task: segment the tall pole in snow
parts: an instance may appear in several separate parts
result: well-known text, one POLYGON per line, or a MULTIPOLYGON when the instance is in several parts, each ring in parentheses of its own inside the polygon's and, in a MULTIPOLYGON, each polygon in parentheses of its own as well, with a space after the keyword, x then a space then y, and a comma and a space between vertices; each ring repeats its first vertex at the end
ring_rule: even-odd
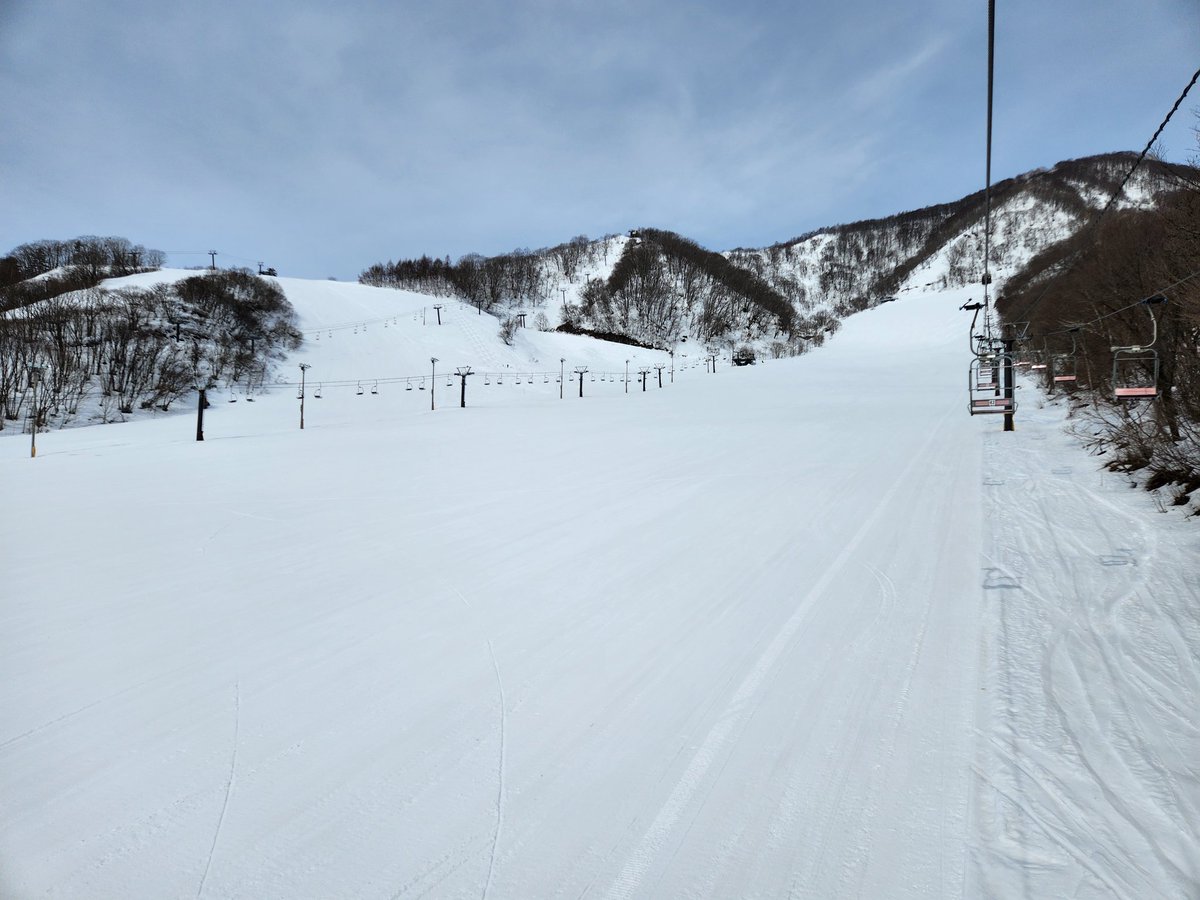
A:
POLYGON ((587 367, 575 367, 574 370, 578 374, 579 386, 579 397, 583 398, 583 375, 589 371, 587 367))
POLYGON ((563 399, 564 393, 565 362, 565 358, 560 358, 560 377, 559 381, 560 385, 560 399, 563 399))
POLYGON ((432 374, 430 387, 431 407, 432 412, 435 408, 436 371, 436 366, 437 358, 431 358, 431 374, 432 374))
POLYGON ((30 370, 29 377, 29 382, 32 389, 31 444, 31 458, 36 458, 36 436, 38 428, 38 423, 37 388, 41 380, 42 372, 41 368, 35 367, 30 370))
POLYGON ((629 390, 629 362, 628 358, 625 362, 625 393, 628 394, 629 390))
POLYGON ((1003 341, 1004 350, 1003 367, 1004 396, 1008 401, 1003 417, 1003 431, 1010 432, 1015 430, 1013 414, 1014 398, 1014 386, 1013 382, 1014 376, 1012 355, 1014 346, 1014 339, 1007 339, 1003 341))
POLYGON ((470 367, 457 367, 456 374, 460 377, 461 385, 460 407, 465 409, 465 398, 466 376, 474 374, 470 367))
POLYGON ((310 365, 306 363, 299 364, 302 378, 300 389, 300 429, 304 430, 304 418, 305 388, 306 372, 310 365))

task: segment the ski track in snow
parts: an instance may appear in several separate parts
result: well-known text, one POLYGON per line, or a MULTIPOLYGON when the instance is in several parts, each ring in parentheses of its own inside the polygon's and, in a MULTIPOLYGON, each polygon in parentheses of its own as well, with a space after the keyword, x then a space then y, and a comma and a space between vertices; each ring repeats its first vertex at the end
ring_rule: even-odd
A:
MULTIPOLYGON (((1008 836, 986 835, 991 852, 1011 861, 1020 879, 1022 898, 1066 894, 1077 897, 1191 897, 1200 894, 1198 803, 1196 719, 1168 697, 1196 696, 1197 678, 1175 607, 1198 591, 1183 587, 1183 573, 1161 564, 1159 532, 1145 516, 1078 482, 1074 468, 1049 466, 1044 442, 1029 443, 1003 463, 994 455, 990 470, 1015 470, 991 486, 998 496, 1018 494, 1026 503, 993 504, 997 542, 987 559, 999 599, 999 684, 1004 701, 985 740, 984 757, 991 753, 998 763, 977 768, 976 775, 1002 801, 992 819, 1008 836), (1173 684, 1157 678, 1151 691, 1138 673, 1155 671, 1160 657, 1176 669, 1173 684), (1036 568, 1031 563, 1049 548, 1062 565, 1056 569, 1036 568), (1048 627, 1030 628, 1039 619, 1048 627)), ((986 884, 997 875, 985 869, 976 875, 986 884)))
POLYGON ((606 896, 615 900, 632 897, 661 852, 669 834, 696 793, 705 774, 721 752, 725 744, 734 736, 750 702, 808 615, 812 604, 816 602, 880 519, 901 486, 918 464, 944 424, 945 418, 934 428, 922 450, 911 458, 900 477, 895 480, 869 515, 810 590, 796 605, 796 609, 737 689, 715 727, 709 732, 673 791, 634 850, 606 896))
POLYGON ((597 379, 583 400, 552 382, 558 359, 614 372, 666 356, 527 328, 505 347, 495 318, 449 302, 442 326, 419 324, 424 298, 404 292, 281 279, 307 326, 397 314, 399 325, 310 342, 298 355, 327 386, 298 433, 293 391, 270 385, 254 402, 213 406, 206 444, 192 443, 188 415, 48 435, 35 465, 20 442, 0 437, 9 500, 24 516, 0 522, 0 541, 19 560, 0 600, 0 717, 11 729, 0 745, 0 896, 472 897, 609 896, 934 898, 1192 898, 1200 896, 1200 606, 1194 525, 1154 513, 1150 499, 1101 472, 1063 432, 1063 412, 1024 391, 1015 434, 965 412, 962 292, 921 293, 853 317, 823 348, 802 358, 710 374, 680 352, 675 385, 646 392, 597 379), (494 373, 552 372, 535 384, 468 387, 468 410, 393 386, 367 398, 328 385, 352 375, 429 372, 429 357, 494 373), (254 728, 240 729, 240 682, 254 680, 254 728), (235 684, 233 747, 218 726, 229 682, 235 684), (215 828, 213 770, 228 754, 229 768, 215 828))
POLYGON ((240 727, 240 680, 235 682, 234 727, 229 772, 226 782, 222 805, 201 879, 197 891, 197 900, 202 897, 220 836, 235 781, 240 727))
POLYGON ((507 719, 506 704, 503 684, 492 641, 489 639, 487 643, 496 679, 499 698, 499 757, 497 771, 496 824, 488 866, 487 878, 482 894, 484 900, 488 897, 492 884, 498 846, 502 837, 504 817, 506 753, 506 723, 507 719))

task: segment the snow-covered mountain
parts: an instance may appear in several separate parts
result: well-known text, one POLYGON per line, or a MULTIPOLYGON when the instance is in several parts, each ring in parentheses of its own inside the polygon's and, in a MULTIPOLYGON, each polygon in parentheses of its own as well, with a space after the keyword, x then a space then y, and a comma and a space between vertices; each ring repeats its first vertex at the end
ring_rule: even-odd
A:
MULTIPOLYGON (((793 355, 810 346, 809 335, 829 333, 846 316, 917 288, 945 288, 977 283, 983 269, 985 194, 982 190, 960 200, 878 219, 832 226, 762 249, 734 249, 721 254, 741 276, 720 271, 702 249, 672 233, 639 228, 634 238, 613 235, 592 242, 583 237, 540 251, 521 250, 493 258, 467 257, 457 263, 427 258, 371 265, 360 278, 367 284, 399 286, 466 300, 505 317, 518 309, 532 310, 541 328, 572 326, 625 335, 651 346, 669 347, 683 335, 722 346, 741 344, 763 357, 793 355)), ((991 265, 997 289, 1041 250, 1072 235, 1112 197, 1136 158, 1128 152, 1072 160, 996 183, 992 189, 991 265)), ((1179 184, 1166 165, 1149 159, 1140 166, 1116 203, 1116 207, 1149 206, 1179 184)))

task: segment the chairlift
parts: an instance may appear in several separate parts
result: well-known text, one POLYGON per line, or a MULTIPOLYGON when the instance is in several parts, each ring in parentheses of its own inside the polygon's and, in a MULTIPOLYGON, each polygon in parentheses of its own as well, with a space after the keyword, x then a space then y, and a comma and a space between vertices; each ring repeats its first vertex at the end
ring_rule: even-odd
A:
POLYGON ((406 379, 406 391, 412 391, 413 387, 411 383, 411 379, 406 379))
POLYGON ((485 379, 484 383, 485 385, 489 385, 491 384, 489 375, 485 372, 485 379))
POLYGON ((544 379, 543 383, 548 385, 549 381, 548 374, 546 374, 545 376, 544 374, 544 379))
MULTIPOLYGON (((969 411, 971 415, 982 414, 1009 413, 1015 412, 1016 406, 1014 397, 1006 396, 998 374, 1009 370, 1011 358, 1007 356, 989 358, 977 357, 971 361, 968 380, 969 400, 969 411), (982 387, 993 378, 997 380, 988 387, 982 387), (992 369, 997 370, 997 375, 992 374, 992 369)), ((1011 386, 1006 393, 1011 393, 1011 386)))
POLYGON ((1070 329, 1072 344, 1071 350, 1066 352, 1057 352, 1050 354, 1050 364, 1051 380, 1053 384, 1061 384, 1072 387, 1078 382, 1078 345, 1075 335, 1079 330, 1079 326, 1075 326, 1070 329))
POLYGON ((979 390, 993 390, 999 387, 999 365, 998 358, 994 356, 985 356, 978 359, 979 365, 974 367, 975 377, 975 387, 979 390))
POLYGON ((356 396, 360 396, 364 394, 364 390, 361 381, 357 383, 356 396))
POLYGON ((231 393, 231 394, 228 400, 229 403, 236 403, 237 401, 236 393, 231 393))
POLYGON ((423 376, 420 381, 419 388, 419 390, 425 390, 425 379, 423 376))
POLYGON ((373 384, 371 391, 371 395, 378 395, 378 381, 376 380, 373 384))
POLYGON ((453 387, 452 380, 452 376, 448 374, 447 377, 446 383, 446 387, 453 387))
POLYGON ((1113 357, 1112 382, 1114 399, 1127 402, 1155 399, 1158 395, 1159 357, 1153 346, 1157 339, 1157 322, 1150 305, 1164 302, 1168 299, 1160 294, 1143 300, 1152 323, 1152 338, 1148 344, 1112 347, 1113 357))

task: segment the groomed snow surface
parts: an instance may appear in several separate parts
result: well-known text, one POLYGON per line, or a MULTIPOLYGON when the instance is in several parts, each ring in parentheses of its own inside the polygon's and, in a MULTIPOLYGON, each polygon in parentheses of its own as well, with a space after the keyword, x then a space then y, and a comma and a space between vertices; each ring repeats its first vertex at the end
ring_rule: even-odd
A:
POLYGON ((999 417, 967 416, 965 292, 906 293, 901 301, 852 317, 827 346, 801 358, 706 374, 693 348, 663 389, 590 376, 653 365, 666 356, 565 336, 520 332, 513 348, 498 342, 495 320, 448 300, 438 327, 429 299, 390 290, 281 280, 312 334, 298 360, 311 362, 303 432, 294 388, 276 386, 250 403, 215 394, 198 444, 191 414, 44 434, 31 461, 27 435, 0 438, 5 569, 0 617, 0 890, 3 898, 800 897, 1196 898, 1200 892, 1200 589, 1197 529, 1089 458, 1063 430, 1064 411, 1023 388, 1016 433, 1002 434, 999 417), (505 378, 469 379, 466 410, 442 373, 467 363, 505 378), (389 378, 425 374, 438 356, 437 399, 389 378), (554 377, 562 358, 593 370, 560 393, 554 377))

